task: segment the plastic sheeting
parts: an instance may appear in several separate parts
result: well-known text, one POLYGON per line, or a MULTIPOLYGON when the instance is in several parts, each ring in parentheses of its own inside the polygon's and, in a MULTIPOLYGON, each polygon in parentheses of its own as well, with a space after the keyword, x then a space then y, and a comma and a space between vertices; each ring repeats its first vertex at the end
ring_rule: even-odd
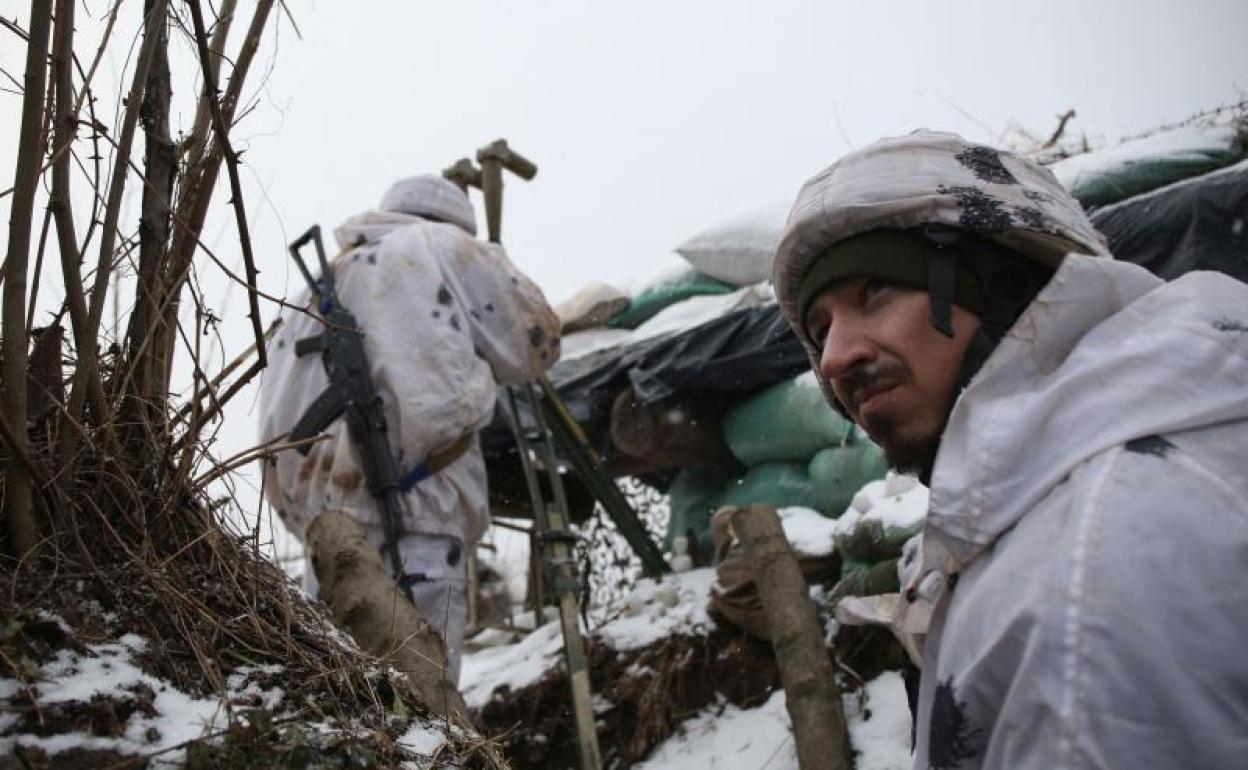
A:
MULTIPOLYGON (((614 397, 630 384, 642 406, 656 403, 678 394, 684 396, 707 394, 729 400, 741 397, 806 370, 810 363, 794 334, 774 304, 735 311, 682 332, 643 341, 630 346, 599 351, 557 364, 548 375, 573 415, 599 450, 606 450, 610 410, 614 397)), ((487 451, 510 447, 514 440, 498 415, 483 435, 483 444, 487 451)))
POLYGON ((1170 185, 1099 210, 1092 215, 1093 224, 1105 234, 1115 257, 1141 265, 1160 277, 1169 280, 1192 270, 1216 270, 1248 282, 1248 160, 1234 166, 1170 185))

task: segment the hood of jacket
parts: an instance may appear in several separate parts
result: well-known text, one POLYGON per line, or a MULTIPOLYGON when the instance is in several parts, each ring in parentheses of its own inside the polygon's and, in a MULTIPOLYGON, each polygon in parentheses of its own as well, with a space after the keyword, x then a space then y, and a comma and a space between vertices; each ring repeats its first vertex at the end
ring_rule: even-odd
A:
POLYGON ((997 540, 1086 459, 1134 439, 1248 418, 1248 286, 1218 273, 1192 272, 1168 284, 1133 264, 1070 254, 960 396, 951 413, 933 471, 930 508, 923 546, 924 568, 954 575, 997 540))
POLYGON ((340 249, 344 250, 379 240, 394 230, 414 224, 441 224, 420 216, 410 214, 377 210, 368 210, 345 219, 334 231, 335 238, 340 249))

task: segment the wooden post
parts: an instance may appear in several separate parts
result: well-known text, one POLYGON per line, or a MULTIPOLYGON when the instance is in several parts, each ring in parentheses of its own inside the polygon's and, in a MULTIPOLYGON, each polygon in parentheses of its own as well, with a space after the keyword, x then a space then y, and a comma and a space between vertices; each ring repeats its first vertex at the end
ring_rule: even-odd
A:
POLYGON ((363 650, 384 659, 407 676, 413 692, 428 709, 464 726, 471 724, 462 696, 449 680, 445 647, 442 638, 402 593, 383 565, 379 551, 367 542, 361 525, 349 516, 338 513, 324 513, 316 518, 308 529, 307 542, 312 567, 317 577, 320 593, 331 610, 335 622, 345 627, 363 650))
POLYGON ((802 770, 848 770, 852 767, 851 752, 840 693, 807 586, 796 557, 785 535, 775 508, 769 505, 752 505, 736 509, 731 515, 731 526, 746 552, 763 606, 786 697, 786 707, 792 720, 799 765, 802 770))

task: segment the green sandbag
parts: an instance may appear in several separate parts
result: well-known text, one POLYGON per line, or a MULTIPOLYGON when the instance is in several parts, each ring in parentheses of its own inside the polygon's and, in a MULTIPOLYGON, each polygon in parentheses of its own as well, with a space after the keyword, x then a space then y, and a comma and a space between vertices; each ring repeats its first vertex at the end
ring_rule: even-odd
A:
POLYGON ((768 462, 807 462, 819 449, 840 444, 852 435, 852 425, 832 409, 811 376, 805 374, 772 386, 730 411, 723 420, 724 437, 735 456, 748 467, 768 462))
POLYGON ((744 476, 729 485, 720 498, 720 505, 744 506, 757 503, 769 504, 779 508, 796 506, 814 508, 816 497, 814 486, 802 465, 795 463, 765 463, 749 469, 744 476))
POLYGON ((907 527, 886 527, 879 519, 869 519, 858 523, 850 532, 834 535, 834 543, 837 551, 842 557, 842 575, 847 576, 857 571, 869 569, 873 565, 883 561, 900 557, 905 543, 923 529, 923 521, 919 521, 907 527))
POLYGON ((1228 166, 1244 157, 1244 141, 1233 126, 1189 126, 1126 142, 1112 149, 1075 157, 1054 164, 1054 171, 1075 197, 1086 207, 1107 205, 1166 185, 1228 166))
POLYGON ((856 443, 822 449, 810 460, 807 471, 816 491, 816 509, 826 516, 837 519, 847 509, 856 493, 869 482, 885 477, 887 469, 882 450, 870 440, 861 440, 856 443))
POLYGON ((846 572, 843 567, 842 577, 824 597, 823 605, 828 615, 834 617, 837 606, 843 598, 851 596, 871 596, 889 593, 896 593, 900 591, 900 581, 898 573, 899 558, 893 558, 875 564, 868 568, 861 568, 846 572))
MULTIPOLYGON (((697 541, 696 546, 702 554, 710 554, 713 550, 709 525, 712 514, 719 506, 719 499, 726 485, 734 481, 732 476, 717 469, 698 466, 687 466, 676 475, 667 491, 670 507, 670 515, 665 544, 667 550, 671 552, 673 537, 692 534, 697 541)), ((695 545, 691 539, 690 548, 695 545)))
POLYGON ((737 291, 736 287, 716 280, 691 268, 662 280, 644 289, 633 298, 627 308, 607 320, 607 325, 615 328, 634 329, 666 308, 678 302, 700 295, 720 295, 737 291))

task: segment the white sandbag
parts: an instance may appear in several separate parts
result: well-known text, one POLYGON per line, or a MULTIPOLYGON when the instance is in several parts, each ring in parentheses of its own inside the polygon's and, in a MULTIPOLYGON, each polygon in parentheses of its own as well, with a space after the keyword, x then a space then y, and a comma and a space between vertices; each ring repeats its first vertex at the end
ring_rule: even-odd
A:
POLYGON ((742 288, 728 294, 695 296, 669 306, 652 317, 632 332, 629 342, 634 342, 672 332, 684 331, 739 309, 760 306, 774 301, 774 291, 767 285, 757 284, 742 288))
POLYGON ((773 257, 792 204, 790 197, 733 213, 679 245, 675 251, 701 272, 721 281, 737 286, 744 286, 771 279, 773 257))
POLYGON ((596 327, 579 331, 563 336, 561 340, 561 362, 571 360, 598 351, 618 346, 629 341, 633 335, 631 330, 606 327, 596 327))
POLYGON ((554 308, 562 326, 562 331, 566 334, 581 330, 604 325, 608 318, 626 309, 630 303, 630 295, 612 286, 597 282, 591 282, 554 308))

